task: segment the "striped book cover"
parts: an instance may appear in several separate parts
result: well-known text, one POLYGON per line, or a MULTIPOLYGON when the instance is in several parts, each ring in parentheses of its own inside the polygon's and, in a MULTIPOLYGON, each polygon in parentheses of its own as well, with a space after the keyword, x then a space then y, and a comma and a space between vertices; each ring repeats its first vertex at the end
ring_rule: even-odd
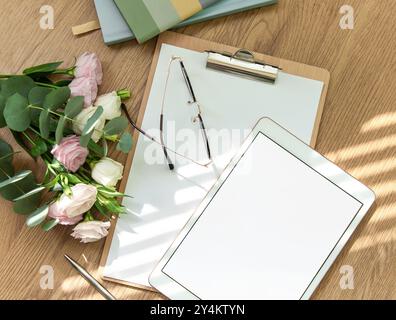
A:
POLYGON ((218 1, 219 0, 114 0, 124 18, 132 30, 139 43, 142 43, 154 37, 160 33, 173 27, 182 21, 192 16, 207 7, 218 1))

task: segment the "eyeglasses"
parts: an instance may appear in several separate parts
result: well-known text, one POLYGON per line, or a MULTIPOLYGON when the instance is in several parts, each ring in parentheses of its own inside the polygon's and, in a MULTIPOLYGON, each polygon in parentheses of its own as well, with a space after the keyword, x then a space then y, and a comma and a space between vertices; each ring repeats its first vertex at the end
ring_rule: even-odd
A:
POLYGON ((128 113, 126 105, 122 103, 122 108, 125 113, 128 120, 133 128, 153 142, 159 144, 162 148, 167 163, 170 170, 174 170, 175 166, 169 156, 169 152, 174 154, 177 156, 185 159, 200 166, 207 167, 213 162, 208 138, 206 128, 204 123, 200 104, 197 99, 183 61, 181 57, 173 56, 169 63, 164 92, 162 100, 160 116, 160 141, 148 134, 144 130, 137 126, 128 113), (191 100, 187 103, 197 109, 197 115, 193 119, 194 123, 198 122, 200 127, 205 147, 208 160, 205 164, 185 156, 167 147, 164 141, 164 115, 166 95, 168 88, 171 71, 171 68, 174 62, 179 62, 180 68, 188 90, 191 100))

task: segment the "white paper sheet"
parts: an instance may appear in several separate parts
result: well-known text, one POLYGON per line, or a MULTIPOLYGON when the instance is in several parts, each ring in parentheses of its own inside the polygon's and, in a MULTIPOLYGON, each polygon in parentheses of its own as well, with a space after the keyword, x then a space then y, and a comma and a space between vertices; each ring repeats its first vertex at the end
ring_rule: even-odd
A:
MULTIPOLYGON (((158 138, 159 117, 169 61, 173 55, 181 56, 184 61, 197 97, 202 107, 202 113, 208 132, 212 152, 215 164, 209 168, 204 168, 180 158, 176 158, 176 170, 172 173, 164 163, 147 163, 153 159, 149 155, 153 153, 162 159, 162 154, 157 146, 141 135, 139 139, 125 192, 134 199, 125 198, 123 203, 128 209, 129 213, 121 217, 118 221, 104 271, 104 276, 149 287, 148 276, 196 208, 240 146, 244 139, 260 118, 269 117, 287 129, 309 145, 311 140, 323 86, 322 82, 291 75, 280 72, 276 85, 248 79, 218 71, 206 69, 207 54, 163 44, 143 121, 142 128, 158 138), (219 135, 227 136, 232 132, 235 138, 228 144, 223 144, 218 148, 219 135)), ((168 147, 182 151, 184 146, 197 151, 191 157, 204 162, 207 157, 199 135, 199 127, 190 120, 196 111, 187 103, 189 95, 179 67, 176 63, 172 66, 165 102, 165 115, 168 147), (192 129, 196 134, 197 139, 188 139, 192 129), (172 131, 176 137, 172 140, 172 131), (198 148, 192 148, 197 142, 198 148)))

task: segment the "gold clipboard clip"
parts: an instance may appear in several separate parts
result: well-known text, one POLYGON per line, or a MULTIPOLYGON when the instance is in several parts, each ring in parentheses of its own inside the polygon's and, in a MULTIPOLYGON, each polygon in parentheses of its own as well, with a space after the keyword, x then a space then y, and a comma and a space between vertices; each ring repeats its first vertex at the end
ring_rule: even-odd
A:
POLYGON ((210 68, 223 71, 241 75, 256 79, 274 83, 277 79, 280 68, 256 60, 253 53, 245 49, 240 49, 233 54, 227 53, 221 53, 214 51, 205 51, 208 53, 207 68, 210 68))

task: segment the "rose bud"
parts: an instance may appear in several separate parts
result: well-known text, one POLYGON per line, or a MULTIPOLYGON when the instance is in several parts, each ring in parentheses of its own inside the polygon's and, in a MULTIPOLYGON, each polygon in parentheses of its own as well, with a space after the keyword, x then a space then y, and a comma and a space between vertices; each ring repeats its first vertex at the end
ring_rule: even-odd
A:
POLYGON ((75 75, 76 78, 83 78, 95 80, 94 81, 97 86, 102 84, 103 75, 102 66, 100 61, 98 57, 95 53, 85 52, 78 58, 76 62, 75 75))
POLYGON ((98 183, 108 187, 114 187, 123 176, 123 169, 124 169, 123 165, 109 158, 105 157, 95 164, 92 170, 91 176, 98 183))
POLYGON ((120 116, 121 116, 121 98, 115 91, 98 97, 95 103, 94 104, 95 107, 102 106, 104 110, 104 111, 103 115, 106 120, 111 120, 120 116))

